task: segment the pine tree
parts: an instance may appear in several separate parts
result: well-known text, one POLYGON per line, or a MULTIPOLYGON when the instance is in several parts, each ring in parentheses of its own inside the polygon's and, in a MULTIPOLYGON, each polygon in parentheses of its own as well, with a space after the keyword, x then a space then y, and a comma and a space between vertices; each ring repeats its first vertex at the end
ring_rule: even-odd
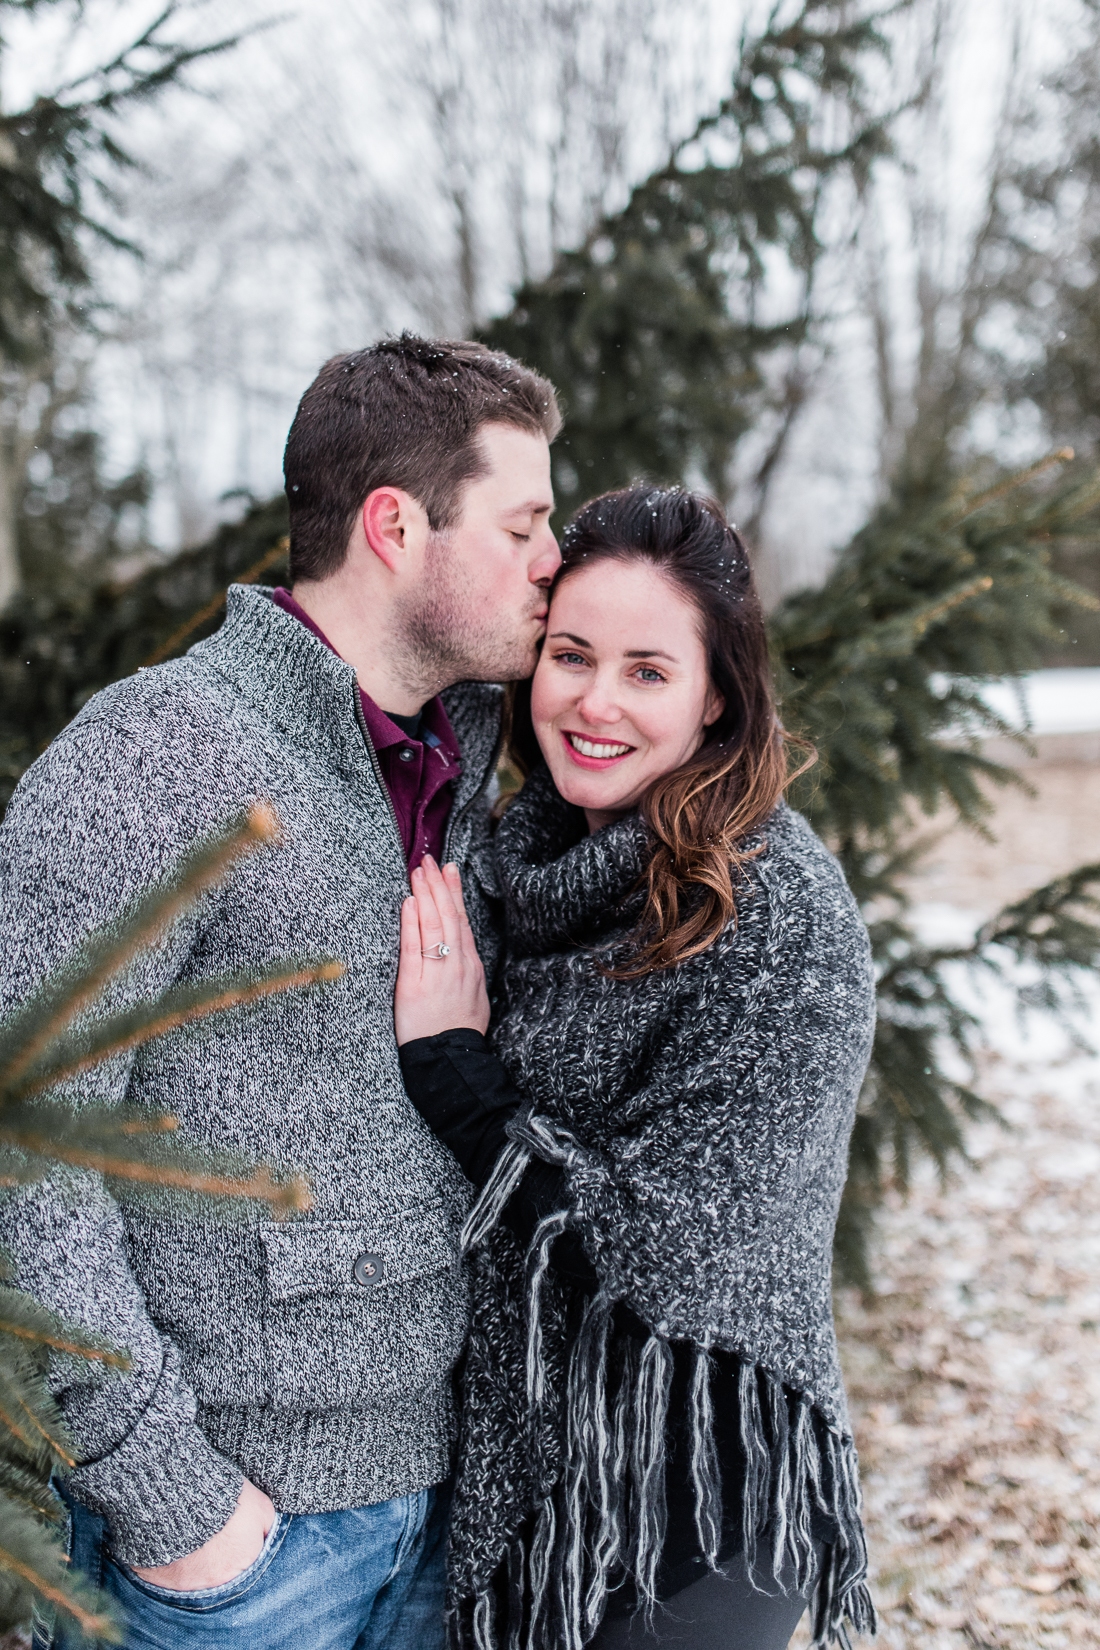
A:
MULTIPOLYGON (((57 396, 58 381, 81 368, 75 339, 95 334, 100 308, 93 277, 94 248, 107 246, 136 253, 107 222, 111 176, 136 163, 121 139, 119 115, 181 81, 191 64, 235 45, 237 36, 191 45, 181 43, 172 30, 185 9, 180 0, 167 0, 158 15, 113 57, 19 109, 0 111, 0 420, 0 608, 19 586, 25 561, 46 551, 53 582, 65 564, 53 552, 72 547, 73 525, 67 502, 101 505, 108 521, 123 499, 102 479, 97 442, 54 428, 53 415, 74 398, 67 387, 57 396), (54 486, 43 490, 26 471, 35 447, 52 472, 36 479, 54 486), (26 414, 45 395, 45 415, 31 440, 27 435, 26 414)), ((4 27, 13 14, 45 11, 61 0, 0 0, 0 55, 5 50, 4 27)), ((144 479, 137 475, 123 490, 132 498, 139 495, 144 479)), ((86 513, 79 532, 80 547, 86 549, 90 522, 86 513)), ((101 530, 97 549, 111 548, 101 530)))
POLYGON ((540 368, 561 390, 567 423, 551 454, 560 519, 589 497, 639 473, 657 482, 696 478, 722 499, 729 495, 732 466, 741 437, 766 425, 770 433, 754 479, 762 486, 777 460, 805 389, 800 350, 812 342, 814 282, 823 249, 822 232, 830 184, 841 176, 857 187, 888 144, 888 117, 874 113, 864 83, 868 59, 886 54, 880 16, 826 0, 811 0, 785 22, 775 13, 760 34, 743 36, 730 94, 673 153, 667 165, 636 187, 623 211, 597 222, 581 249, 560 255, 548 277, 521 286, 511 311, 482 330, 484 341, 540 368), (775 284, 777 262, 783 266, 792 297, 785 313, 760 320, 765 289, 775 284))
POLYGON ((904 877, 916 867, 923 845, 911 832, 915 819, 947 804, 964 823, 980 830, 992 807, 987 785, 1021 783, 1017 774, 981 755, 980 734, 1013 734, 980 698, 981 682, 1032 670, 1060 634, 1067 610, 1100 608, 1098 598, 1050 570, 1051 552, 1062 541, 1100 538, 1100 470, 1041 491, 1041 464, 988 489, 957 488, 947 497, 885 508, 843 551, 823 588, 794 595, 772 616, 771 627, 784 722, 816 744, 820 763, 795 784, 793 796, 837 853, 868 920, 878 971, 878 1030, 856 1126, 838 1240, 842 1277, 866 1284, 868 1221, 889 1175, 904 1188, 914 1151, 926 1151, 943 1169, 964 1152, 964 1121, 990 1109, 973 1088, 945 1073, 944 1045, 950 1043, 971 1063, 981 1043, 981 1025, 955 998, 951 978, 965 965, 1013 977, 1016 964, 1030 964, 1024 999, 1054 1011, 1073 1006, 1075 974, 1100 964, 1100 863, 1084 866, 1003 910, 982 926, 970 945, 938 948, 922 944, 908 920, 904 877))
MULTIPOLYGON (((178 987, 121 1012, 95 1014, 102 989, 194 899, 223 880, 244 855, 276 840, 278 823, 269 807, 257 804, 243 823, 204 845, 110 931, 93 936, 72 960, 0 1026, 0 1186, 26 1185, 62 1165, 99 1174, 122 1204, 172 1199, 230 1215, 253 1202, 281 1216, 309 1208, 309 1189, 298 1175, 277 1175, 225 1153, 202 1152, 173 1142, 174 1118, 110 1104, 75 1104, 66 1098, 66 1082, 111 1056, 210 1015, 243 1008, 266 995, 338 978, 343 966, 329 959, 290 962, 275 968, 178 987)), ((0 1630, 27 1621, 33 1605, 56 1612, 91 1641, 117 1642, 120 1636, 103 1599, 67 1568, 60 1536, 61 1508, 49 1480, 74 1466, 74 1450, 45 1380, 50 1357, 82 1358, 125 1369, 127 1351, 65 1324, 14 1285, 10 1262, 0 1252, 0 1630)))

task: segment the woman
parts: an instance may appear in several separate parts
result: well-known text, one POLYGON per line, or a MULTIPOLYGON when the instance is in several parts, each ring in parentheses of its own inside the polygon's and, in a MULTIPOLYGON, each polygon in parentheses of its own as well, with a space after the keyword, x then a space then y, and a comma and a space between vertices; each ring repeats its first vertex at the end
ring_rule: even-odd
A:
POLYGON ((836 862, 782 798, 789 767, 771 696, 764 627, 743 545, 716 505, 686 491, 634 488, 593 500, 567 529, 538 669, 515 695, 511 749, 530 776, 497 830, 492 868, 504 905, 508 938, 491 1015, 455 872, 426 865, 404 910, 395 1020, 409 1094, 483 1193, 467 1227, 475 1293, 452 1532, 451 1618, 457 1645, 547 1647, 691 1644, 694 1650, 771 1650, 786 1644, 811 1594, 815 1644, 848 1643, 844 1622, 873 1631, 857 1475, 831 1316, 830 1251, 855 1105, 870 1049, 875 997, 866 932, 836 862))

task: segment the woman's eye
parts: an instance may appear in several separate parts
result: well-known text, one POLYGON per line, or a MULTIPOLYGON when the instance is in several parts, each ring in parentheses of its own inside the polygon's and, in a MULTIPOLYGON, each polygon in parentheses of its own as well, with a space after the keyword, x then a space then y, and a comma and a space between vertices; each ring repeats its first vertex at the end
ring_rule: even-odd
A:
POLYGON ((665 679, 661 673, 653 667, 645 666, 641 666, 636 674, 642 680, 648 682, 664 682, 665 679))
POLYGON ((575 652, 567 651, 562 651, 554 655, 555 662, 557 662, 568 665, 584 665, 586 661, 583 656, 575 652))

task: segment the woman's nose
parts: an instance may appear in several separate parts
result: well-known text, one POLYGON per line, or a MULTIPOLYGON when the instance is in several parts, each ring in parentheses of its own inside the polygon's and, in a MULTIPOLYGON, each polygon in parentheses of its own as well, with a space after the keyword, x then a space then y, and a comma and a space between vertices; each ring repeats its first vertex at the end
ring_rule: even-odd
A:
POLYGON ((622 712, 616 701, 614 694, 597 680, 592 683, 579 702, 578 707, 580 713, 591 726, 603 726, 621 720, 622 712))

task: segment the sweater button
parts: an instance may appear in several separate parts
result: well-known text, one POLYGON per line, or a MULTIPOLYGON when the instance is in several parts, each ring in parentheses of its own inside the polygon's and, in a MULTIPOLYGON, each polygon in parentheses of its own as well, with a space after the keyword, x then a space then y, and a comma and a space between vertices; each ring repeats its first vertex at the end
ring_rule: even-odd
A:
POLYGON ((380 1256, 364 1252, 355 1259, 352 1269, 352 1275, 355 1282, 361 1286, 368 1287, 376 1285, 381 1281, 383 1270, 383 1262, 380 1256))
POLYGON ((410 747, 405 746, 398 752, 400 760, 407 762, 414 760, 415 753, 410 747))

